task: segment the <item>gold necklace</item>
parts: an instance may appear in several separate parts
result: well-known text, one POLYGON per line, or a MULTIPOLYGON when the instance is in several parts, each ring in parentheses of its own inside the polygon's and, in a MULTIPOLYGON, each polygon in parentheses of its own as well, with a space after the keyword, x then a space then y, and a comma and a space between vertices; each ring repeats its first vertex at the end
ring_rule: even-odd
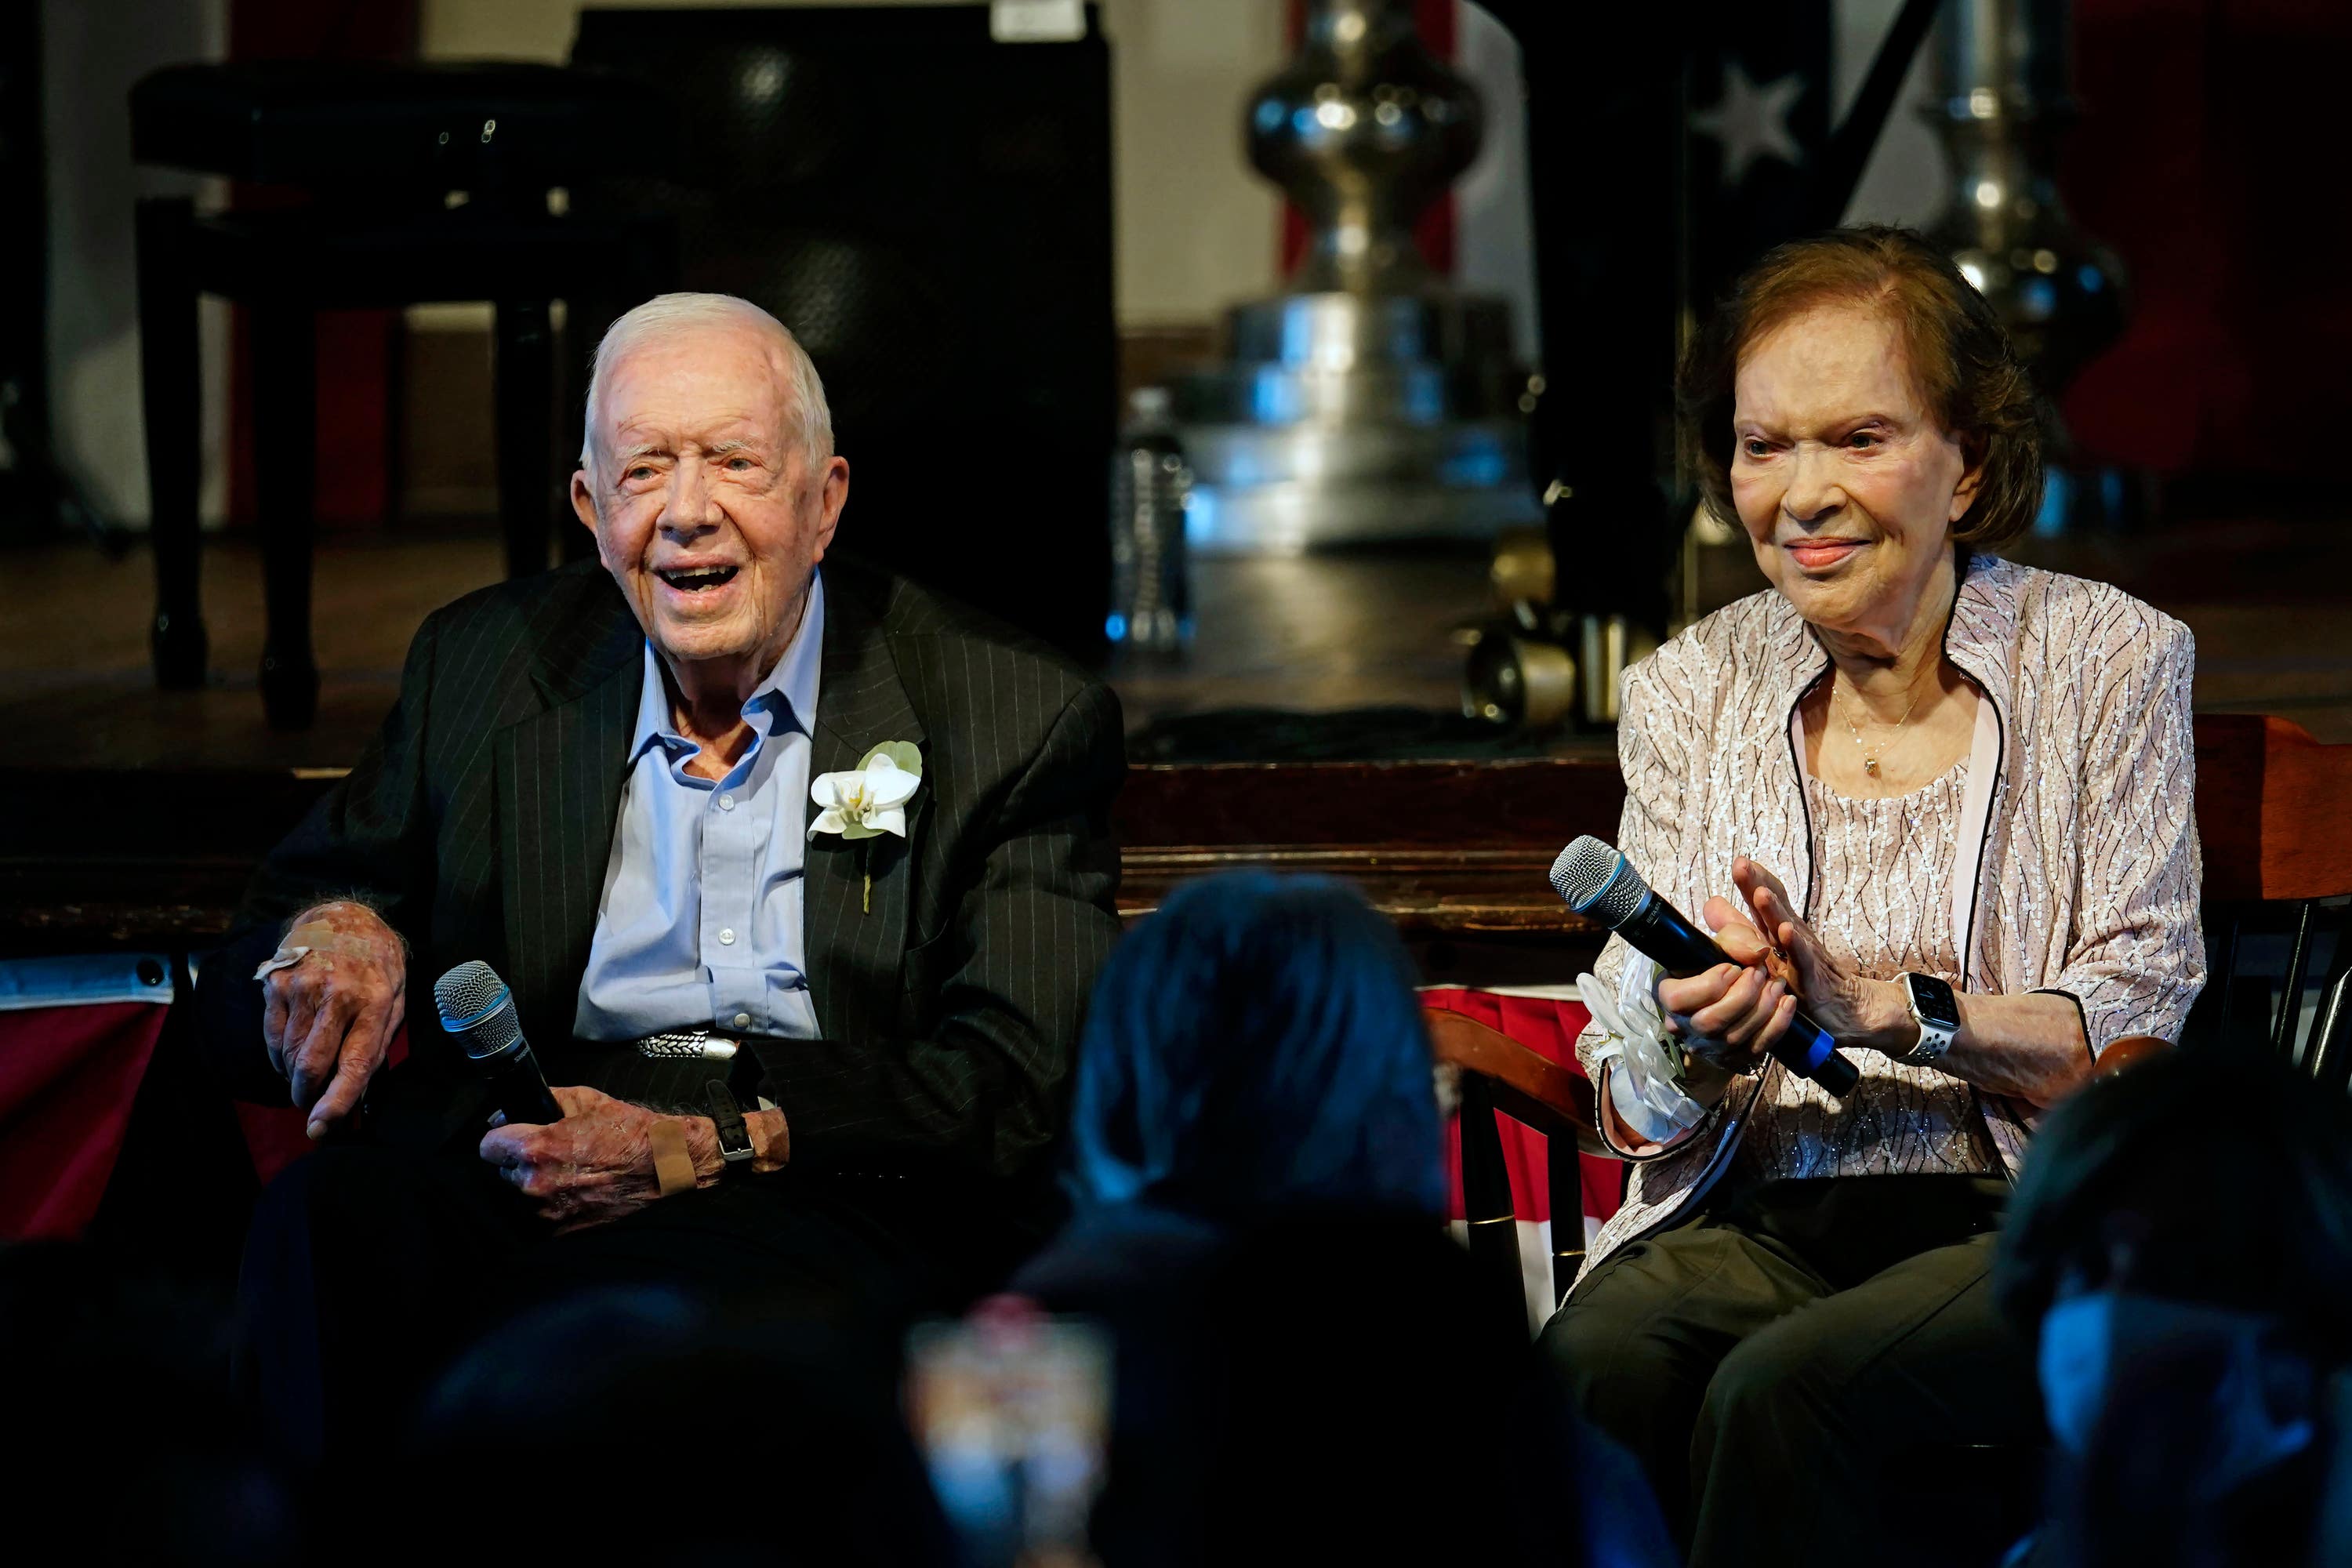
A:
MULTIPOLYGON (((1915 691, 1912 700, 1893 726, 1887 738, 1882 741, 1874 751, 1865 745, 1860 730, 1854 723, 1848 705, 1839 704, 1840 714, 1862 755, 1865 773, 1874 779, 1880 773, 1880 760, 1885 751, 1899 734, 1903 725, 1916 709, 1920 694, 1915 691)), ((1835 703, 1837 689, 1833 681, 1832 695, 1835 703)))

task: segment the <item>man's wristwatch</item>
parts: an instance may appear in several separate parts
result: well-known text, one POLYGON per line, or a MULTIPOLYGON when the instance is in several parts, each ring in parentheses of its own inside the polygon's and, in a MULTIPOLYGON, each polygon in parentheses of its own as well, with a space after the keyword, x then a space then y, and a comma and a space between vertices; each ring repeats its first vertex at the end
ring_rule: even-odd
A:
POLYGON ((724 1081, 711 1079, 706 1085, 706 1100, 716 1126, 719 1150, 726 1170, 748 1169, 756 1155, 742 1113, 724 1081))
POLYGON ((1962 1023, 1953 986, 1935 976, 1907 972, 1897 977, 1906 993, 1911 1015, 1919 1027, 1918 1040, 1911 1050, 1896 1058, 1905 1065, 1931 1065, 1939 1059, 1950 1047, 1962 1023))

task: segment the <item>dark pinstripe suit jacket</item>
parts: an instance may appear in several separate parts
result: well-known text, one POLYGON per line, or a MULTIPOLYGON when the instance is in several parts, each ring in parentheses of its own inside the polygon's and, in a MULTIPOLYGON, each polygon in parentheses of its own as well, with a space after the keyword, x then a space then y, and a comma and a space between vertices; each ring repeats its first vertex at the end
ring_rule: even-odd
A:
MULTIPOLYGON (((836 558, 825 565, 827 602, 812 773, 851 769, 878 742, 914 742, 926 763, 904 838, 810 843, 803 886, 806 962, 822 1039, 761 1047, 761 1089, 786 1111, 796 1165, 904 1156, 1007 1175, 1032 1165, 1057 1133, 1080 1013, 1114 935, 1118 858, 1107 816, 1124 768, 1117 699, 1045 647, 913 585, 836 558), (860 909, 870 869, 871 913, 860 909)), ((413 1065, 425 1077, 453 1073, 457 1054, 433 1015, 430 980, 458 961, 486 959, 510 983, 525 1030, 553 1081, 565 1082, 568 1038, 605 875, 642 678, 642 632, 619 592, 593 562, 472 594, 430 616, 411 646, 398 703, 357 767, 267 859, 249 889, 231 946, 205 969, 202 990, 213 1054, 254 1099, 281 1100, 286 1090, 261 1054, 255 966, 274 947, 285 919, 317 900, 355 890, 378 904, 412 943, 408 1021, 413 1065)))

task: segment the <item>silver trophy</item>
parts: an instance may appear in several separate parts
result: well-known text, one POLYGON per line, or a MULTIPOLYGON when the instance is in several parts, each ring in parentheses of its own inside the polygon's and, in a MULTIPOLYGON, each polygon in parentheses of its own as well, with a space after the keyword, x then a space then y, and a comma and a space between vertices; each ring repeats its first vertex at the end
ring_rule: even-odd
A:
POLYGON ((1328 544, 1490 536, 1506 525, 1541 521, 1528 478, 1525 409, 1533 405, 1528 371, 1515 363, 1507 301, 1456 294, 1429 270, 1412 238, 1412 221, 1475 158, 1483 114, 1475 89, 1420 43, 1408 0, 1314 0, 1298 58, 1258 90, 1247 114, 1252 163, 1284 189, 1309 223, 1309 247, 1282 296, 1239 305, 1228 316, 1228 363, 1182 379, 1173 392, 1193 482, 1187 531, 1195 549, 1217 553, 1292 553, 1328 544))

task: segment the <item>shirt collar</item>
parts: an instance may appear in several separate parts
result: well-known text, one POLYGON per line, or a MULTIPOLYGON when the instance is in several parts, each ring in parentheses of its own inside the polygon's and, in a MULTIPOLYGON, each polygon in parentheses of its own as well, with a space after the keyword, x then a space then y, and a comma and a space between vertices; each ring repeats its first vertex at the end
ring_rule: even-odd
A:
MULTIPOLYGON (((765 735, 782 728, 795 728, 812 734, 819 685, 824 611, 822 569, 813 572, 806 608, 793 641, 745 703, 744 711, 765 735)), ((649 747, 659 744, 675 758, 699 750, 698 744, 678 734, 667 702, 664 667, 649 638, 645 641, 643 683, 628 759, 633 765, 649 747)))

